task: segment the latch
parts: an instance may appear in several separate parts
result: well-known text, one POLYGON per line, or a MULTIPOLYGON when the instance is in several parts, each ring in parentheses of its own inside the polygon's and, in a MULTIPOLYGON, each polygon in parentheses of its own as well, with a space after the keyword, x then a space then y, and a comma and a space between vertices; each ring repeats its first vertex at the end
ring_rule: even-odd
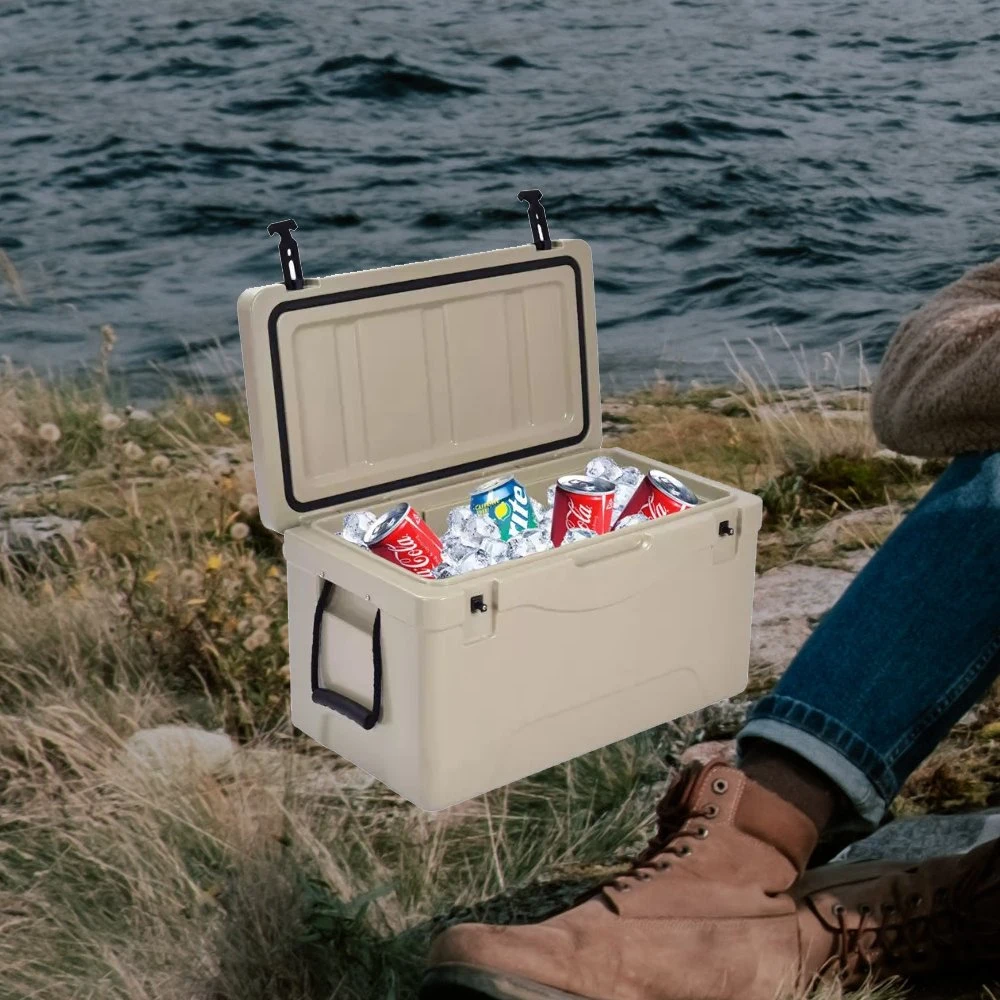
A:
POLYGON ((304 283, 297 244, 290 233, 298 228, 295 222, 292 218, 270 224, 267 229, 269 236, 280 234, 279 247, 279 253, 284 283, 287 290, 298 290, 304 288, 304 283))
POLYGON ((739 548, 739 535, 740 519, 738 514, 735 518, 720 520, 717 525, 718 540, 713 543, 713 564, 723 563, 735 557, 739 548))
POLYGON ((541 203, 542 193, 536 189, 519 191, 518 199, 527 203, 529 220, 531 226, 534 244, 537 250, 548 250, 552 248, 552 242, 550 238, 544 209, 541 203))

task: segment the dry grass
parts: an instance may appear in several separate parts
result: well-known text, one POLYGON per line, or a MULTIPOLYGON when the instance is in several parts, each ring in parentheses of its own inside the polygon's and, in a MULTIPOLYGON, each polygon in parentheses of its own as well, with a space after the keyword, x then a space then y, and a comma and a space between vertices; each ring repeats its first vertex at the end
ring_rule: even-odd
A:
MULTIPOLYGON (((431 934, 445 924, 470 917, 502 921, 534 920, 620 865, 648 836, 654 801, 684 748, 705 736, 733 733, 709 711, 669 724, 434 816, 421 813, 292 731, 286 716, 287 669, 284 568, 278 542, 261 526, 255 510, 245 412, 239 395, 194 399, 178 392, 146 419, 110 402, 107 373, 115 338, 105 331, 95 379, 81 385, 55 385, 13 370, 0 377, 0 489, 59 475, 69 478, 20 492, 6 512, 81 519, 83 535, 45 552, 2 556, 0 569, 0 999, 309 1000, 412 996, 431 934), (229 732, 241 744, 227 764, 209 770, 189 765, 169 773, 136 763, 125 750, 133 733, 171 722, 229 732)), ((872 456, 871 444, 851 421, 828 433, 821 417, 772 413, 773 397, 737 389, 743 414, 720 414, 708 389, 687 395, 659 387, 639 397, 625 445, 728 481, 763 489, 808 460, 872 456)), ((896 988, 861 995, 890 1000, 896 988)), ((781 531, 801 530, 793 517, 781 531)))

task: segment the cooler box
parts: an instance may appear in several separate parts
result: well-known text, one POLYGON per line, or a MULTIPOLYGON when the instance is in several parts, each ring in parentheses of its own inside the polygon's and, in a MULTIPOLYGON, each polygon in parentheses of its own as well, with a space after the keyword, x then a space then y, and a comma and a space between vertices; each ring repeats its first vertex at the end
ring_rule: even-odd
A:
POLYGON ((618 448, 603 448, 592 256, 585 241, 532 245, 327 277, 246 290, 237 302, 261 519, 284 537, 288 585, 291 716, 294 725, 425 810, 441 809, 733 695, 746 686, 760 498, 618 448), (641 470, 664 469, 688 485, 702 502, 689 510, 449 579, 423 579, 337 536, 347 511, 369 509, 380 514, 401 500, 408 500, 440 536, 450 508, 468 503, 473 486, 510 472, 544 505, 548 486, 600 454, 641 470))

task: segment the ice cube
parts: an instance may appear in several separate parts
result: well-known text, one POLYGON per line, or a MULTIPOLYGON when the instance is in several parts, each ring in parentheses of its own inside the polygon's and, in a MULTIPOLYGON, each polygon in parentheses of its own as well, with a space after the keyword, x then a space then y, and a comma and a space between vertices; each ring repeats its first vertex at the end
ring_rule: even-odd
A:
POLYGON ((344 520, 343 529, 339 534, 347 541, 360 545, 364 545, 364 534, 378 518, 373 512, 366 510, 361 511, 353 511, 347 514, 344 520))
POLYGON ((448 532, 458 532, 474 514, 469 506, 464 507, 457 507, 450 510, 447 518, 448 532))
POLYGON ((526 530, 511 537, 507 543, 507 558, 515 559, 538 552, 543 551, 551 547, 551 543, 548 531, 538 528, 526 530))
POLYGON ((591 529, 579 528, 571 528, 566 533, 563 540, 563 544, 571 543, 577 541, 583 540, 588 538, 597 537, 597 533, 591 529))
POLYGON ((442 554, 444 559, 454 565, 460 564, 464 558, 479 546, 471 547, 465 544, 460 538, 453 536, 445 536, 442 540, 442 554))
POLYGON ((490 565, 504 561, 508 558, 507 553, 507 549, 508 543, 498 539, 486 539, 481 543, 480 550, 486 554, 490 565))
POLYGON ((483 550, 477 549, 468 554, 458 565, 458 573, 464 573, 471 572, 489 566, 489 558, 483 550))
POLYGON ((641 482, 644 477, 643 473, 636 466, 622 468, 619 477, 615 480, 616 486, 636 486, 641 482))
POLYGON ((467 520, 460 530, 459 536, 466 545, 473 548, 477 548, 483 539, 501 539, 500 525, 490 517, 479 515, 474 515, 467 520))
POLYGON ((445 579, 457 576, 459 571, 455 565, 449 562, 442 562, 432 571, 434 579, 445 579))
POLYGON ((615 495, 613 501, 613 508, 616 513, 620 512, 628 503, 637 489, 637 485, 628 485, 616 486, 615 495))
POLYGON ((621 470, 617 464, 608 456, 599 456, 589 461, 586 467, 586 475, 590 476, 599 477, 615 482, 621 474, 621 470))
POLYGON ((539 502, 531 497, 530 502, 533 511, 535 515, 536 523, 540 523, 547 509, 539 502))
POLYGON ((651 520, 644 514, 639 512, 622 519, 614 525, 614 530, 629 527, 630 525, 651 520))

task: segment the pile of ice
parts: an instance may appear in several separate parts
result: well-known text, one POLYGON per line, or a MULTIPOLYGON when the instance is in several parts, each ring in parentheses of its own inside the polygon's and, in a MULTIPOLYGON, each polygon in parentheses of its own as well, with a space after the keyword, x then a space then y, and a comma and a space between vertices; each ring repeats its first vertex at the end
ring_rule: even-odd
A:
MULTIPOLYGON (((551 528, 556 487, 554 483, 548 487, 545 506, 533 498, 529 499, 539 527, 514 534, 506 541, 502 540, 499 525, 489 517, 474 514, 469 505, 453 508, 448 514, 446 531, 441 537, 444 561, 435 569, 435 576, 440 580, 551 549, 551 528)), ((636 467, 620 468, 610 457, 600 456, 587 463, 585 474, 607 479, 615 484, 614 511, 612 521, 616 529, 647 519, 644 514, 636 514, 619 523, 615 523, 643 478, 643 473, 636 467)), ((364 546, 364 535, 377 518, 372 511, 357 511, 347 514, 340 536, 352 543, 364 546)), ((571 529, 565 535, 563 545, 594 536, 595 532, 588 529, 571 529)))

